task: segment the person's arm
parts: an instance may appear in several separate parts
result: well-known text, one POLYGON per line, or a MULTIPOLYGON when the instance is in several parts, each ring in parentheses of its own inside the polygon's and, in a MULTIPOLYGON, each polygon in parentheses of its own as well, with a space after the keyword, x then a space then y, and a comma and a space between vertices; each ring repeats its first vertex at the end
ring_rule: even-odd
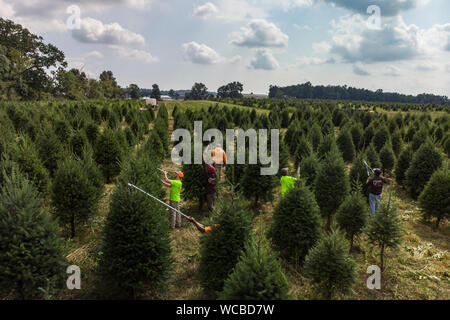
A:
POLYGON ((225 150, 223 153, 223 160, 225 166, 227 163, 227 156, 225 150))
POLYGON ((171 187, 171 184, 166 182, 167 181, 162 180, 161 181, 163 184, 164 185, 167 187, 171 187))
POLYGON ((167 175, 167 171, 164 171, 164 175, 165 181, 166 183, 171 184, 171 180, 168 179, 167 175))

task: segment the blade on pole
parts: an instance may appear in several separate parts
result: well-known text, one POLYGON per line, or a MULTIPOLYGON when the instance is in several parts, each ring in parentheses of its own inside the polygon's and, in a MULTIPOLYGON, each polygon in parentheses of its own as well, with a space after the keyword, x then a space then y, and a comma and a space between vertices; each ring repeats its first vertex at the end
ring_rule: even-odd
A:
POLYGON ((169 205, 159 199, 148 193, 136 186, 132 184, 128 183, 128 186, 132 187, 145 194, 155 200, 159 202, 165 206, 175 211, 183 216, 187 219, 189 219, 189 217, 177 209, 176 209, 169 205))

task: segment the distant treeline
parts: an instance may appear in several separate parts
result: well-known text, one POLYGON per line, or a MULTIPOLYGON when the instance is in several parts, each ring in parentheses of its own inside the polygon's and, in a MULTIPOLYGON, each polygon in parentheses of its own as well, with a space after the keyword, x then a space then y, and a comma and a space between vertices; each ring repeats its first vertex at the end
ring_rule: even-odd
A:
POLYGON ((431 104, 448 105, 450 102, 447 96, 442 96, 431 94, 420 94, 416 96, 397 93, 384 92, 380 89, 373 91, 366 89, 361 89, 345 86, 314 86, 309 82, 306 83, 284 87, 272 86, 271 84, 269 91, 269 98, 289 98, 312 99, 322 99, 345 100, 384 102, 397 102, 406 103, 431 104))

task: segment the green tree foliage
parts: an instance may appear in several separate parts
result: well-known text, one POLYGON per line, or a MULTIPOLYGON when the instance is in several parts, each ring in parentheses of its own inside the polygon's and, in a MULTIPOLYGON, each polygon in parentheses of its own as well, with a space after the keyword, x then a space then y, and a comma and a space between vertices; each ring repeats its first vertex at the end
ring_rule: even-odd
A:
POLYGON ((320 160, 315 153, 312 153, 302 161, 301 166, 301 179, 305 181, 305 184, 311 188, 311 190, 315 190, 315 179, 320 167, 320 160))
POLYGON ((306 257, 304 270, 306 276, 315 288, 318 293, 324 298, 330 300, 338 294, 351 294, 353 285, 357 282, 357 271, 356 264, 353 258, 349 253, 349 245, 344 233, 339 230, 333 230, 330 234, 325 234, 311 250, 306 257))
POLYGON ((317 155, 322 159, 324 159, 327 155, 329 153, 333 151, 337 151, 339 150, 336 143, 335 139, 334 134, 329 134, 325 136, 324 137, 322 143, 320 144, 318 148, 317 155))
POLYGON ((376 151, 379 152, 388 140, 390 135, 389 136, 389 132, 387 129, 385 125, 381 125, 375 133, 373 140, 373 144, 375 148, 376 151))
POLYGON ((53 176, 57 168, 58 161, 62 160, 64 153, 63 146, 58 138, 54 132, 49 128, 45 129, 47 130, 42 130, 38 136, 36 142, 36 146, 39 156, 39 157, 51 176, 53 176))
POLYGON ((145 290, 146 294, 150 293, 154 297, 160 297, 165 290, 168 277, 172 266, 169 223, 165 207, 141 192, 127 186, 128 181, 161 199, 164 195, 156 168, 158 164, 152 162, 144 156, 136 160, 132 159, 127 163, 118 180, 118 184, 112 196, 109 213, 107 217, 104 233, 99 270, 102 281, 102 286, 106 294, 113 298, 129 299, 141 297, 145 290))
POLYGON ((294 188, 288 191, 275 207, 273 217, 273 223, 270 228, 269 232, 269 236, 275 249, 280 252, 285 259, 295 264, 302 264, 309 250, 316 242, 319 238, 321 233, 321 223, 319 213, 319 208, 315 200, 313 193, 303 183, 298 183, 294 188))
POLYGON ((400 131, 399 130, 395 130, 391 137, 392 147, 393 150, 396 157, 398 157, 402 149, 402 145, 403 143, 400 131))
POLYGON ((252 227, 251 219, 251 215, 246 208, 246 204, 239 199, 235 199, 232 201, 223 203, 221 210, 221 214, 214 219, 214 226, 212 231, 205 234, 200 239, 201 243, 199 271, 202 286, 207 294, 213 297, 219 292, 223 290, 224 281, 230 276, 240 256, 246 242, 249 240, 252 227))
POLYGON ((134 84, 130 84, 128 88, 127 87, 127 92, 130 98, 133 99, 139 99, 141 96, 140 90, 138 85, 134 84))
POLYGON ((346 172, 345 163, 337 150, 328 154, 322 163, 317 174, 315 184, 315 197, 320 208, 321 215, 325 218, 327 218, 327 229, 330 230, 333 216, 346 197, 350 189, 350 184, 346 172))
POLYGON ((223 291, 218 296, 218 300, 286 300, 291 298, 289 292, 290 288, 287 279, 282 270, 275 257, 269 252, 267 248, 260 243, 256 244, 255 241, 250 241, 247 245, 243 254, 236 265, 233 272, 225 282, 223 291))
POLYGON ((311 142, 313 149, 316 152, 318 149, 320 144, 322 143, 323 137, 320 127, 317 123, 313 123, 315 124, 311 127, 311 129, 309 133, 309 138, 311 142))
POLYGON ((158 99, 156 100, 161 101, 161 93, 158 85, 153 83, 152 88, 151 98, 158 99))
POLYGON ((88 145, 88 141, 86 136, 83 130, 77 130, 70 139, 70 147, 74 155, 80 158, 82 157, 82 153, 84 148, 88 145))
POLYGON ((14 155, 13 160, 18 163, 19 166, 22 173, 24 173, 29 180, 35 185, 37 189, 43 196, 47 195, 50 187, 50 178, 48 170, 44 166, 38 155, 38 153, 33 142, 26 136, 20 137, 18 147, 14 155))
POLYGON ((423 190, 426 184, 431 177, 434 172, 441 166, 442 162, 442 158, 440 154, 433 146, 430 142, 426 142, 415 152, 411 161, 411 165, 406 172, 406 176, 405 185, 408 191, 415 200, 420 194, 423 190))
POLYGON ((99 199, 101 194, 99 190, 99 186, 92 182, 88 174, 89 172, 82 162, 68 157, 59 164, 59 167, 55 174, 54 182, 52 186, 52 192, 51 196, 53 205, 55 208, 55 213, 61 222, 70 226, 71 234, 71 238, 75 237, 76 233, 76 225, 87 222, 96 212, 99 199))
POLYGON ((396 165, 395 170, 396 181, 401 185, 405 185, 404 184, 406 177, 406 173, 408 169, 410 166, 412 159, 414 153, 411 147, 407 147, 401 152, 396 165))
POLYGON ((349 174, 349 178, 352 190, 355 191, 359 186, 363 191, 368 177, 365 165, 363 163, 363 154, 359 154, 355 159, 350 170, 349 174))
POLYGON ((422 128, 422 129, 415 133, 413 138, 411 146, 412 146, 414 152, 416 152, 426 141, 428 137, 427 130, 426 132, 425 128, 422 128))
POLYGON ((343 158, 345 162, 352 162, 354 158, 355 154, 355 147, 353 143, 352 137, 349 131, 344 129, 342 130, 341 130, 338 137, 336 141, 343 158))
POLYGON ((297 146, 295 153, 295 167, 297 167, 301 165, 303 159, 309 156, 313 151, 313 149, 309 141, 306 137, 302 136, 298 141, 297 146))
POLYGON ((362 126, 358 124, 354 124, 351 128, 350 131, 352 138, 352 140, 356 150, 360 150, 362 142, 363 132, 362 126))
POLYGON ((185 95, 185 100, 206 100, 208 97, 207 87, 202 83, 195 83, 192 88, 190 92, 185 95))
POLYGON ((123 158, 123 152, 121 148, 120 144, 116 136, 113 131, 107 129, 99 137, 95 146, 95 159, 99 166, 107 183, 111 183, 112 179, 117 176, 120 172, 120 163, 123 158))
POLYGON ((220 87, 217 92, 217 97, 220 98, 226 98, 239 99, 243 97, 242 93, 243 89, 243 85, 239 82, 232 82, 228 84, 220 87))
POLYGON ((370 144, 368 148, 365 151, 366 160, 371 167, 374 168, 379 168, 381 167, 381 163, 380 159, 379 154, 376 150, 373 144, 370 144))
POLYGON ((378 246, 380 250, 380 266, 381 270, 384 270, 384 258, 385 250, 389 248, 393 248, 397 247, 401 240, 402 232, 402 226, 397 214, 397 209, 394 203, 393 204, 389 198, 389 201, 382 201, 380 204, 379 209, 374 217, 370 219, 366 229, 367 236, 370 242, 378 246))
POLYGON ((51 219, 43 202, 34 186, 15 172, 11 176, 7 176, 5 184, 1 189, 0 202, 0 296, 12 299, 42 299, 54 296, 63 286, 65 263, 64 255, 57 225, 51 219))
POLYGON ((352 249, 354 240, 354 236, 360 234, 365 226, 369 217, 368 212, 368 208, 366 200, 358 189, 350 193, 341 205, 338 210, 336 215, 336 219, 338 224, 340 228, 346 232, 347 236, 350 240, 350 250, 352 249))
POLYGON ((448 219, 450 216, 450 171, 444 168, 437 171, 432 175, 419 197, 419 202, 425 216, 436 218, 436 223, 435 228, 438 229, 441 221, 446 218, 448 219))
POLYGON ((391 143, 388 141, 382 149, 381 148, 380 155, 380 160, 382 165, 382 169, 383 173, 390 172, 394 168, 395 162, 395 157, 394 152, 393 152, 391 143))
POLYGON ((273 190, 276 185, 276 181, 274 176, 270 175, 261 175, 261 168, 266 167, 265 165, 261 165, 258 158, 258 164, 247 164, 244 170, 241 182, 241 186, 243 191, 243 195, 248 199, 252 199, 253 201, 252 207, 257 208, 260 202, 260 201, 265 202, 273 200, 273 190))

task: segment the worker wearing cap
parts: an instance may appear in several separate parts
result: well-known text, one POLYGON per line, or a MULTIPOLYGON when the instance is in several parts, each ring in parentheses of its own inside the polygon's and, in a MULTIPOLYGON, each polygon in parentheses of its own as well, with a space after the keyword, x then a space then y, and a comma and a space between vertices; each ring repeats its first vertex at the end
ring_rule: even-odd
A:
MULTIPOLYGON (((163 183, 165 186, 170 187, 170 206, 175 209, 179 211, 179 203, 181 199, 180 195, 182 187, 182 183, 181 179, 184 178, 184 174, 181 172, 177 172, 175 180, 168 179, 167 175, 167 171, 164 171, 164 179, 163 183)), ((171 214, 171 229, 181 228, 181 214, 170 208, 171 214)))
POLYGON ((369 177, 366 183, 367 186, 369 190, 369 201, 371 213, 373 217, 378 209, 378 202, 381 198, 383 184, 389 182, 382 176, 381 175, 382 171, 380 169, 376 168, 373 171, 374 175, 373 177, 369 177))
POLYGON ((289 176, 288 177, 289 169, 287 168, 282 168, 281 171, 282 176, 280 180, 281 186, 281 193, 282 197, 283 197, 285 193, 293 187, 297 181, 297 178, 289 176))

